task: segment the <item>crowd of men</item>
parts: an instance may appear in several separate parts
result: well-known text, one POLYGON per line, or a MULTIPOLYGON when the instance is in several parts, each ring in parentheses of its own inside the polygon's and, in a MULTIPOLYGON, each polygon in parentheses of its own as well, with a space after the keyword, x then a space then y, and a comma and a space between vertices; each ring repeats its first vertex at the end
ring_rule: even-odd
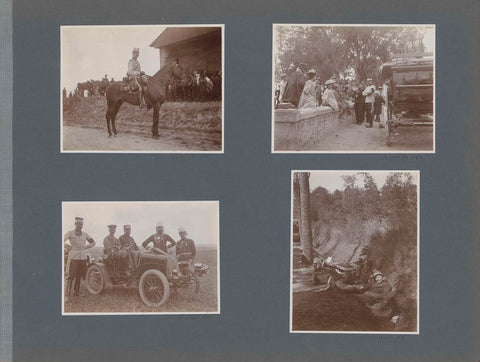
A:
MULTIPOLYGON (((73 286, 73 296, 83 296, 80 292, 80 287, 81 279, 84 279, 86 274, 88 254, 87 249, 94 247, 96 243, 92 237, 83 230, 84 219, 81 217, 75 217, 75 229, 67 232, 64 237, 65 246, 64 251, 65 273, 67 277, 66 300, 70 298, 72 288, 73 286)), ((138 267, 141 251, 131 234, 132 227, 129 225, 123 225, 123 234, 117 238, 115 234, 118 225, 111 224, 107 226, 108 230, 108 234, 103 241, 103 250, 104 260, 108 260, 115 253, 119 254, 119 260, 125 260, 124 264, 121 268, 123 273, 130 275, 138 267)), ((163 223, 159 222, 156 225, 156 232, 143 241, 142 246, 147 252, 155 254, 164 254, 175 259, 175 255, 185 254, 189 254, 192 262, 196 255, 195 241, 187 237, 188 233, 184 227, 180 227, 178 231, 180 239, 176 241, 170 236, 164 232, 164 228, 163 223), (169 253, 169 249, 175 247, 175 253, 169 253)))
POLYGON ((317 78, 315 69, 309 69, 305 63, 301 63, 297 66, 292 63, 287 70, 287 72, 282 74, 280 83, 276 86, 275 93, 275 108, 279 108, 283 109, 294 108, 302 109, 313 108, 320 106, 327 106, 339 112, 339 117, 346 115, 351 114, 353 109, 355 113, 355 123, 358 125, 365 124, 365 127, 370 128, 373 126, 373 122, 379 122, 379 128, 385 127, 381 121, 382 108, 385 104, 385 100, 382 95, 382 87, 375 86, 371 78, 367 78, 366 82, 361 82, 348 79, 338 79, 335 75, 323 83, 317 78))

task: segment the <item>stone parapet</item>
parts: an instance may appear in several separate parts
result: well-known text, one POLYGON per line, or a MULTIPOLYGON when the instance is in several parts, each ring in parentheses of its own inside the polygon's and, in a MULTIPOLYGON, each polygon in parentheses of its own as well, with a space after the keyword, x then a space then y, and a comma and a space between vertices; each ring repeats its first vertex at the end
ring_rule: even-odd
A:
POLYGON ((353 122, 352 116, 347 116, 345 119, 339 118, 339 112, 325 106, 306 109, 278 109, 274 110, 274 151, 307 151, 311 149, 315 149, 321 142, 324 139, 332 134, 337 130, 353 122))

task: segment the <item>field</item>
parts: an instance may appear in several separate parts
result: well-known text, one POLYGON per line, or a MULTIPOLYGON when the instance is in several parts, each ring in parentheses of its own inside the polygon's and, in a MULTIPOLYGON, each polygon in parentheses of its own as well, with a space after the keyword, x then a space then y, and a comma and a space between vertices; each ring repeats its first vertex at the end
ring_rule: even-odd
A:
POLYGON ((63 150, 136 150, 179 151, 183 150, 194 151, 221 151, 222 139, 222 102, 168 102, 163 104, 160 111, 159 125, 160 139, 152 140, 151 133, 153 111, 145 109, 125 103, 121 106, 116 119, 117 137, 108 138, 106 120, 106 98, 101 96, 84 98, 75 96, 64 99, 63 108, 63 150))
MULTIPOLYGON (((217 295, 218 291, 217 278, 218 269, 217 262, 217 250, 213 248, 208 248, 198 247, 195 261, 204 263, 209 266, 209 270, 207 274, 202 276, 200 280, 200 292, 190 300, 183 299, 181 296, 176 296, 174 292, 170 289, 170 297, 168 302, 164 306, 157 308, 146 306, 141 300, 137 289, 117 286, 107 289, 96 295, 90 295, 86 289, 84 281, 82 281, 80 292, 86 296, 73 297, 68 301, 64 303, 64 307, 65 313, 160 313, 193 312, 217 312, 219 308, 217 295)), ((93 257, 100 249, 95 248, 96 253, 92 253, 93 257)))

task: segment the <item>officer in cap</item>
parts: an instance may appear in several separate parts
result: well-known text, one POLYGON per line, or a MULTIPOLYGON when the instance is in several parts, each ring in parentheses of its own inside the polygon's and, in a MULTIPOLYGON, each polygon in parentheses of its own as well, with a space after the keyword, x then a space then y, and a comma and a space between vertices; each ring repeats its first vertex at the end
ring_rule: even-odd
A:
POLYGON ((142 244, 143 247, 148 250, 150 248, 149 245, 151 243, 153 244, 153 248, 163 251, 164 253, 168 253, 168 247, 172 247, 176 245, 176 243, 168 234, 164 233, 164 228, 162 222, 158 222, 156 225, 156 233, 148 237, 142 244), (169 245, 166 244, 169 243, 169 245))
POLYGON ((75 229, 67 232, 64 237, 64 242, 69 241, 71 248, 68 259, 69 259, 69 275, 67 285, 66 301, 70 296, 72 285, 74 290, 74 296, 80 295, 79 289, 81 280, 85 275, 87 267, 87 254, 86 249, 95 246, 95 241, 86 232, 82 231, 84 220, 82 217, 75 217, 75 229))
POLYGON ((196 254, 196 250, 194 241, 192 239, 188 238, 187 237, 187 232, 185 228, 184 227, 180 227, 178 231, 180 238, 179 242, 178 240, 177 242, 176 251, 177 257, 179 254, 186 253, 190 253, 192 259, 194 258, 196 254))
POLYGON ((139 257, 140 251, 136 243, 135 242, 133 237, 131 237, 131 225, 127 224, 124 227, 124 234, 119 237, 120 245, 124 250, 127 250, 129 258, 130 266, 132 268, 136 268, 139 257))
POLYGON ((114 236, 116 229, 117 225, 111 224, 106 227, 108 227, 109 235, 105 237, 103 242, 104 248, 104 254, 108 255, 112 255, 113 250, 118 249, 120 245, 120 241, 114 236))
POLYGON ((132 55, 132 59, 129 60, 128 64, 128 68, 127 75, 129 79, 133 80, 138 90, 139 94, 139 107, 141 108, 146 105, 143 100, 143 91, 141 77, 145 73, 141 71, 141 66, 138 60, 139 54, 139 48, 133 48, 132 55))

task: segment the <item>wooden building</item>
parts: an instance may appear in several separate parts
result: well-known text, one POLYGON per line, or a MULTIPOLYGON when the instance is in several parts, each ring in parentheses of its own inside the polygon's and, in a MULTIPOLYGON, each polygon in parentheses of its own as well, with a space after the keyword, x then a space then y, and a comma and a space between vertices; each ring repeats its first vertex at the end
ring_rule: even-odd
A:
POLYGON ((222 29, 219 25, 218 27, 168 27, 151 43, 150 47, 159 49, 160 67, 177 59, 182 68, 184 68, 185 72, 190 73, 196 70, 218 71, 222 71, 222 29))

